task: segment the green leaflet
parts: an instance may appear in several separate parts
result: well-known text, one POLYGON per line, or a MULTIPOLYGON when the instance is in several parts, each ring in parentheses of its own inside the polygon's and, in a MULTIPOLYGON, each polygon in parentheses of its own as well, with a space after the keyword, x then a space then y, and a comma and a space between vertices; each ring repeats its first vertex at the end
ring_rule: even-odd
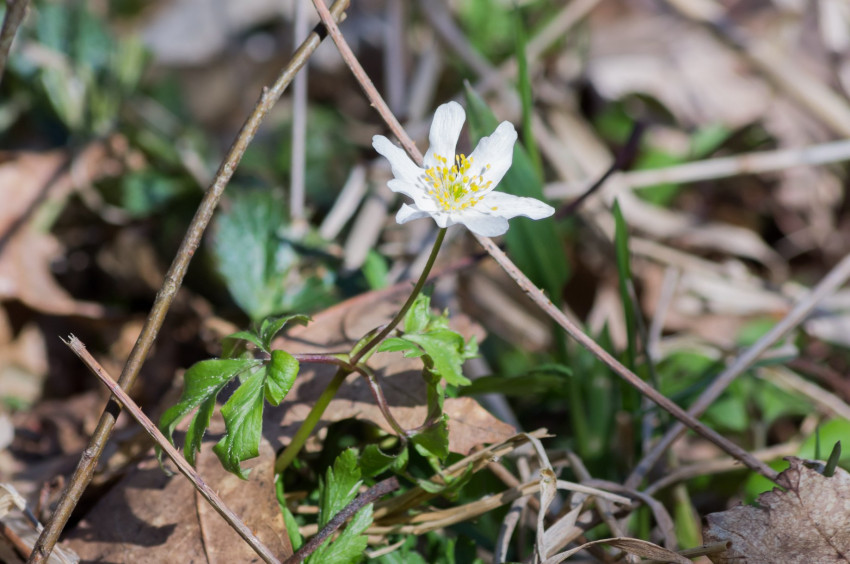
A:
POLYGON ((240 386, 221 409, 227 430, 225 435, 213 449, 227 470, 245 479, 248 474, 241 469, 241 462, 257 456, 261 434, 264 399, 274 406, 279 405, 291 389, 300 368, 298 360, 286 351, 270 349, 272 339, 290 321, 305 322, 310 318, 295 315, 266 320, 254 331, 241 331, 225 338, 226 351, 235 352, 234 341, 242 340, 251 342, 271 356, 268 361, 250 358, 213 359, 196 363, 186 372, 183 396, 178 403, 163 414, 159 426, 172 443, 175 426, 194 409, 198 408, 188 427, 184 450, 184 457, 193 465, 216 404, 217 396, 227 384, 237 377, 241 380, 240 386))
POLYGON ((286 237, 282 230, 287 221, 283 203, 270 192, 258 190, 237 190, 232 193, 231 207, 217 217, 213 237, 213 250, 218 268, 235 302, 254 320, 287 311, 313 309, 328 305, 332 300, 333 289, 332 274, 326 269, 309 269, 309 262, 301 253, 301 248, 286 237))
MULTIPOLYGON (((338 456, 332 468, 328 468, 322 488, 319 509, 319 527, 326 525, 332 517, 354 500, 362 483, 357 453, 354 449, 347 449, 338 456)), ((332 543, 329 539, 307 559, 309 564, 331 563, 355 563, 360 561, 367 544, 367 537, 362 534, 372 522, 372 503, 359 510, 341 533, 332 543)))
POLYGON ((426 357, 425 363, 431 371, 443 378, 449 384, 458 386, 467 385, 471 382, 462 373, 462 366, 464 361, 477 355, 478 348, 474 337, 467 341, 458 333, 448 328, 448 318, 446 314, 434 315, 430 309, 430 297, 420 293, 404 320, 404 332, 402 336, 387 339, 378 347, 378 351, 387 351, 392 352, 403 351, 406 357, 426 357))
POLYGON ((160 419, 159 428, 173 444, 173 431, 179 422, 194 409, 203 403, 202 407, 195 416, 190 427, 190 434, 187 438, 187 445, 194 445, 184 453, 189 463, 194 463, 194 453, 200 448, 200 441, 206 428, 207 428, 216 397, 226 384, 235 377, 261 365, 263 361, 251 359, 212 359, 196 363, 184 375, 184 391, 178 403, 167 410, 160 419))
POLYGON ((258 456, 262 427, 263 401, 263 394, 265 374, 258 371, 246 378, 241 385, 220 410, 225 420, 227 433, 215 446, 213 450, 220 460, 224 468, 243 479, 247 479, 247 472, 241 468, 240 462, 258 456))

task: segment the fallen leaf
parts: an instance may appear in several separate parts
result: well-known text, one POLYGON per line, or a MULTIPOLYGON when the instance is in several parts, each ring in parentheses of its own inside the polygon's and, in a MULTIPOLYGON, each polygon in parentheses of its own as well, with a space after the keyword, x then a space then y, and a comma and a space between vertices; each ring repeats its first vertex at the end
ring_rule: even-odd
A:
MULTIPOLYGON (((191 483, 183 475, 166 476, 154 458, 150 457, 139 463, 94 506, 79 526, 69 533, 68 544, 86 561, 132 562, 141 564, 179 561, 191 562, 230 563, 260 561, 253 551, 199 495, 191 483)), ((217 492, 227 506, 235 512, 273 553, 283 560, 293 553, 275 494, 273 465, 274 453, 267 441, 261 441, 259 457, 251 461, 253 468, 250 479, 245 481, 225 471, 212 451, 212 445, 218 439, 211 433, 198 457, 198 472, 217 492)), ((223 422, 217 417, 212 421, 219 434, 223 429, 223 422)))
POLYGON ((787 564, 802 564, 836 562, 850 562, 850 474, 839 468, 832 477, 826 477, 817 471, 807 467, 804 461, 795 457, 787 457, 791 466, 780 474, 776 482, 787 491, 776 488, 759 496, 756 506, 739 506, 726 511, 708 515, 704 536, 706 544, 729 541, 730 545, 725 552, 709 556, 715 564, 732 564, 780 562, 787 564))
POLYGON ((76 157, 69 170, 66 151, 6 153, 0 154, 0 212, 0 300, 17 299, 34 309, 50 314, 101 317, 104 311, 101 305, 76 300, 56 282, 51 271, 51 262, 62 254, 62 246, 55 237, 37 226, 38 212, 44 206, 60 206, 75 186, 115 172, 114 167, 110 166, 109 154, 105 144, 97 143, 90 146, 76 157))
MULTIPOLYGON (((365 294, 337 305, 319 314, 306 326, 295 327, 283 338, 276 339, 273 346, 293 353, 326 352, 347 352, 355 341, 372 329, 388 322, 406 297, 410 289, 403 287, 365 294)), ((403 358, 402 353, 376 353, 368 363, 375 370, 393 415, 403 428, 412 429, 422 424, 426 416, 426 388, 421 376, 421 360, 403 358)), ((285 401, 277 408, 266 410, 266 433, 269 438, 287 444, 335 373, 335 369, 326 365, 305 365, 285 401), (272 434, 268 431, 278 424, 281 432, 272 434)), ((504 441, 515 433, 513 427, 498 420, 471 398, 446 398, 443 410, 449 415, 449 447, 452 452, 467 454, 477 445, 504 441)), ((326 410, 317 430, 337 421, 350 418, 370 421, 388 432, 393 432, 375 402, 368 386, 362 377, 350 375, 326 410)), ((467 339, 474 334, 481 341, 483 330, 462 315, 452 315, 450 325, 467 339)))

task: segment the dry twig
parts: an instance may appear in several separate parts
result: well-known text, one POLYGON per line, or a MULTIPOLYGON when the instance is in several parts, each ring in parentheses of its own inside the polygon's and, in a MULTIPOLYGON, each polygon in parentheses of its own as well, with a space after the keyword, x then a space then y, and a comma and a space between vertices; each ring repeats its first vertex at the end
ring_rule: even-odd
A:
POLYGON ((280 562, 240 518, 228 508, 215 492, 173 446, 141 409, 113 379, 88 351, 83 343, 72 334, 65 343, 103 384, 107 386, 117 400, 143 428, 175 464, 180 472, 189 479, 200 494, 253 549, 265 562, 274 563, 280 562))
POLYGON ((0 82, 2 80, 11 47, 17 30, 25 16, 29 0, 10 0, 7 4, 6 11, 2 27, 0 31, 0 82))

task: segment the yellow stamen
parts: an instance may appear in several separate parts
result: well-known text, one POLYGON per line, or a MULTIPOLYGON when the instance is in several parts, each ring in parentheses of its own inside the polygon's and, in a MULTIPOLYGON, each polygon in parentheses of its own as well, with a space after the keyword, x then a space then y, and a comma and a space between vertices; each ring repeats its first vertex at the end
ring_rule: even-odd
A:
POLYGON ((470 173, 473 159, 461 154, 454 157, 452 166, 448 167, 449 160, 445 157, 438 155, 434 155, 434 160, 438 164, 429 168, 425 171, 424 181, 430 188, 427 193, 435 199, 445 211, 451 212, 467 209, 476 205, 490 189, 492 181, 485 182, 483 176, 484 171, 490 168, 489 164, 479 169, 482 174, 475 175, 470 173))

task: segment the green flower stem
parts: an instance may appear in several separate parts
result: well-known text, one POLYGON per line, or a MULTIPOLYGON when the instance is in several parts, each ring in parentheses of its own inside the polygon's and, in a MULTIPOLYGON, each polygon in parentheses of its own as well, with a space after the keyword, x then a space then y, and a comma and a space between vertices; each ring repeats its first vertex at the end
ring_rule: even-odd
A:
MULTIPOLYGON (((352 349, 350 361, 346 362, 336 355, 329 357, 322 355, 298 355, 302 360, 336 364, 341 366, 327 387, 322 393, 303 422, 290 443, 275 461, 275 473, 282 473, 294 460, 320 420, 325 410, 338 391, 347 376, 355 371, 362 371, 362 367, 357 367, 358 363, 378 345, 402 320, 421 291, 435 262, 438 253, 446 234, 447 228, 440 228, 430 255, 422 272, 408 299, 393 319, 376 335, 364 344, 360 342, 352 349)), ((389 418, 391 424, 395 421, 389 418)))
POLYGON ((331 381, 322 393, 303 422, 290 443, 284 450, 275 462, 275 473, 282 473, 294 460, 320 420, 325 410, 334 397, 346 378, 352 371, 341 367, 336 373, 331 381))
POLYGON ((410 308, 421 291, 435 262, 438 253, 445 236, 447 228, 441 228, 439 231, 430 255, 426 264, 414 288, 409 297, 401 309, 396 315, 380 332, 363 346, 359 351, 352 355, 351 363, 356 365, 367 353, 381 342, 402 320, 410 308))

